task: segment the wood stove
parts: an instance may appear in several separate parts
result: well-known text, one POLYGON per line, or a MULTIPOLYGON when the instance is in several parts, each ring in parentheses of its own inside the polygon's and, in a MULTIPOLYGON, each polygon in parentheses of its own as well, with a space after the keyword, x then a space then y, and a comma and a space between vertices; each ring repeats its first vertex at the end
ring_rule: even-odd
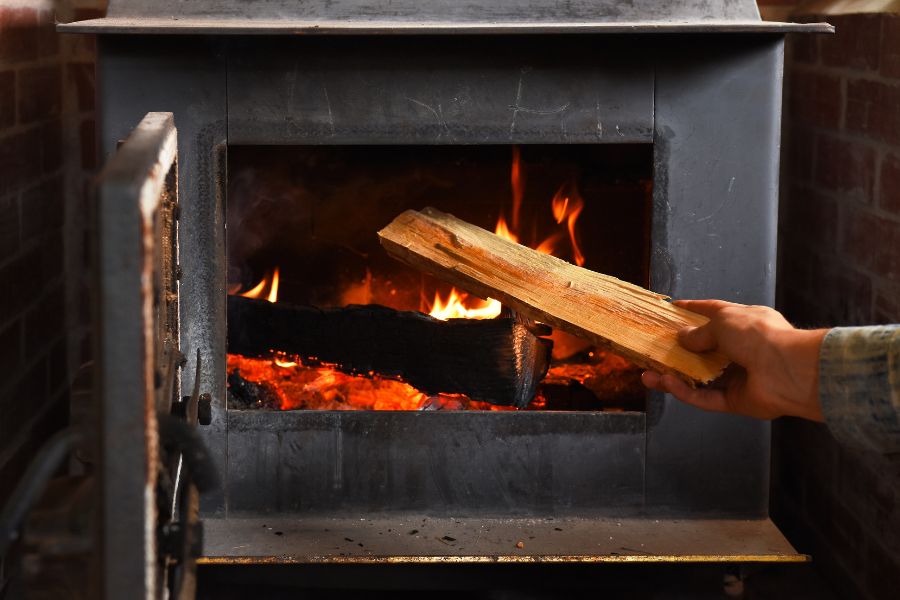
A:
MULTIPOLYGON (((274 246, 237 259, 244 219, 237 196, 248 170, 256 176, 251 196, 280 175, 326 199, 324 182, 420 175, 410 186, 386 193, 356 184, 354 200, 336 211, 374 240, 385 209, 418 204, 423 195, 473 197, 451 210, 469 211, 490 227, 505 199, 497 199, 513 153, 521 153, 526 169, 571 167, 609 193, 618 184, 617 202, 587 197, 580 237, 600 237, 587 266, 616 273, 676 298, 716 298, 771 306, 774 296, 783 35, 830 30, 825 24, 762 23, 753 1, 577 2, 558 4, 532 0, 473 3, 346 0, 342 2, 111 0, 107 18, 59 26, 62 31, 99 33, 100 139, 107 156, 148 111, 171 111, 178 129, 180 347, 187 359, 180 384, 211 395, 211 423, 200 428, 224 484, 202 500, 206 564, 415 563, 443 562, 802 561, 768 519, 769 425, 748 419, 702 412, 655 393, 624 410, 489 411, 245 410, 228 402, 226 306, 228 291, 245 290, 273 263, 274 246), (471 193, 474 172, 483 182, 481 195, 471 193)), ((297 303, 315 302, 321 273, 323 255, 303 238, 308 254, 290 258, 300 266, 282 281, 297 303)), ((359 255, 351 242, 326 260, 359 255)), ((281 211, 295 207, 296 195, 286 194, 281 211)), ((273 213, 274 229, 292 220, 273 213)))

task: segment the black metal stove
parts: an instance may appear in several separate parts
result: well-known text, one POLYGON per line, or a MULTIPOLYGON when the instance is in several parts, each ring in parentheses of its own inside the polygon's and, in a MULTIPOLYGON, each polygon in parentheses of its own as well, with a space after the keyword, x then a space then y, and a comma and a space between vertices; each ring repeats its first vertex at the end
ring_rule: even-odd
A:
MULTIPOLYGON (((768 520, 769 424, 699 411, 662 396, 650 396, 646 412, 271 412, 228 409, 226 398, 226 214, 229 149, 238 146, 308 147, 363 145, 646 145, 652 158, 652 206, 648 253, 650 288, 677 298, 712 297, 770 306, 774 299, 783 34, 831 30, 826 24, 764 23, 751 0, 653 2, 508 0, 492 3, 343 1, 339 2, 111 0, 107 18, 59 26, 62 31, 99 33, 100 137, 107 156, 148 111, 171 111, 178 128, 180 346, 188 360, 180 385, 211 394, 211 424, 200 429, 225 483, 201 504, 206 533, 203 562, 216 564, 441 562, 802 561, 768 520), (199 350, 199 382, 193 379, 199 350)), ((143 486, 145 470, 138 459, 134 472, 109 486, 143 486)))

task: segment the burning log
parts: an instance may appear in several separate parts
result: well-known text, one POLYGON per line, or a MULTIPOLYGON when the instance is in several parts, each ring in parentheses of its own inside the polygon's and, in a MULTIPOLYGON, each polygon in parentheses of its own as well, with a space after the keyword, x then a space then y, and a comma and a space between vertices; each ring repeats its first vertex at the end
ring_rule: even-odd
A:
POLYGON ((691 383, 712 381, 729 363, 720 353, 699 354, 687 351, 677 343, 676 332, 685 325, 699 326, 709 321, 705 317, 672 305, 666 297, 629 283, 575 266, 555 257, 537 252, 432 208, 419 212, 410 210, 403 213, 379 233, 382 245, 395 258, 478 296, 495 298, 524 316, 587 339, 598 346, 609 349, 642 367, 676 374, 691 383))
POLYGON ((267 356, 274 350, 339 365, 346 372, 398 377, 426 394, 455 393, 494 404, 524 407, 534 398, 539 383, 548 371, 552 342, 538 336, 549 334, 549 328, 529 325, 513 319, 470 320, 462 319, 439 320, 420 313, 399 311, 376 305, 323 309, 268 302, 237 296, 228 296, 228 352, 248 356, 267 356))

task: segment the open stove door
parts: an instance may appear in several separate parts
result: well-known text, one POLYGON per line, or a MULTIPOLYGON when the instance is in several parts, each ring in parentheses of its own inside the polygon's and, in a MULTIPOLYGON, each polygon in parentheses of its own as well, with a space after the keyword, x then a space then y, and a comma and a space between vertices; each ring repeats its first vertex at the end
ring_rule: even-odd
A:
POLYGON ((179 311, 177 134, 172 113, 148 113, 109 160, 99 178, 95 204, 98 280, 97 351, 96 378, 97 388, 96 435, 90 436, 96 455, 97 530, 97 596, 107 599, 195 598, 195 560, 202 544, 198 514, 198 490, 215 484, 215 476, 196 428, 202 401, 198 389, 183 399, 180 386, 184 356, 178 345, 179 311))

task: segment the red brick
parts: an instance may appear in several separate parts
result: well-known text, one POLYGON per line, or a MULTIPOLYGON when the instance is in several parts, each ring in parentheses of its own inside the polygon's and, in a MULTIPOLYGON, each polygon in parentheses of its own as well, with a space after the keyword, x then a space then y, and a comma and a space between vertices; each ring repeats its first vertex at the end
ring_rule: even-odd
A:
POLYGON ((0 138, 0 195, 19 188, 31 182, 41 174, 43 159, 41 140, 41 131, 37 128, 32 128, 23 132, 0 138))
POLYGON ((40 127, 41 149, 41 165, 43 174, 49 174, 61 168, 63 159, 62 150, 62 124, 60 120, 56 119, 45 123, 40 127))
POLYGON ((77 21, 101 18, 105 16, 106 10, 102 8, 93 8, 81 7, 75 9, 73 15, 73 21, 77 21))
POLYGON ((797 122, 832 129, 838 129, 840 125, 842 100, 841 81, 838 77, 807 71, 794 69, 788 75, 789 117, 793 117, 797 122))
POLYGON ((894 154, 888 154, 883 157, 881 168, 879 196, 878 206, 886 211, 891 212, 900 216, 900 155, 894 154))
POLYGON ((784 171, 787 182, 791 183, 812 182, 815 134, 806 127, 795 126, 786 131, 784 142, 784 171))
POLYGON ((20 426, 33 420, 43 407, 49 403, 47 370, 48 361, 43 357, 30 368, 26 372, 24 376, 15 387, 13 394, 18 411, 14 419, 15 426, 20 426))
POLYGON ((881 50, 881 74, 887 77, 900 79, 900 15, 894 14, 882 14, 883 24, 881 50))
POLYGON ((790 57, 794 62, 813 65, 817 63, 819 59, 819 40, 821 36, 817 35, 796 35, 787 37, 787 43, 790 49, 790 57))
POLYGON ((900 282, 900 254, 897 250, 900 246, 900 223, 871 213, 861 208, 854 210, 848 210, 844 216, 842 226, 843 241, 842 248, 849 259, 862 268, 869 270, 882 277, 900 282))
POLYGON ((96 125, 94 119, 89 119, 82 122, 80 128, 81 160, 82 168, 89 170, 94 170, 97 166, 97 153, 96 130, 96 125))
POLYGON ((810 287, 807 293, 816 300, 814 314, 810 315, 812 326, 849 326, 866 325, 872 323, 872 281, 870 277, 842 263, 835 254, 831 253, 813 254, 812 275, 810 287))
POLYGON ((858 80, 848 82, 846 114, 846 129, 867 135, 874 139, 892 143, 900 143, 900 84, 887 84, 879 82, 858 80))
POLYGON ((40 293, 45 281, 44 263, 41 249, 34 249, 13 260, 0 268, 0 280, 7 289, 15 292, 0 294, 0 320, 11 319, 18 314, 36 298, 40 293))
POLYGON ((37 58, 39 53, 39 42, 36 34, 37 24, 37 12, 30 8, 8 8, 0 7, 0 61, 6 61, 12 63, 27 61, 37 58))
POLYGON ((49 233, 42 241, 40 258, 41 264, 40 268, 44 275, 42 282, 45 285, 60 278, 63 273, 63 242, 62 231, 58 229, 49 233))
POLYGON ((54 56, 58 54, 59 50, 59 34, 56 33, 53 13, 50 11, 40 11, 38 14, 38 25, 36 33, 38 40, 38 54, 42 57, 54 56))
POLYGON ((895 501, 895 495, 892 489, 892 477, 887 476, 886 466, 880 461, 841 446, 839 452, 834 474, 835 484, 834 492, 839 497, 842 504, 859 515, 868 528, 875 525, 876 508, 890 508, 895 501))
POLYGON ((43 236, 62 227, 64 219, 64 199, 62 181, 60 177, 56 176, 33 188, 24 193, 22 197, 22 238, 24 243, 43 236))
POLYGON ((94 110, 95 104, 95 67, 93 63, 89 62, 78 62, 67 65, 67 73, 68 81, 74 88, 77 100, 77 106, 79 111, 90 111, 94 110))
POLYGON ((873 200, 876 169, 875 151, 870 147, 856 142, 846 141, 823 135, 818 138, 816 146, 815 167, 815 179, 817 183, 832 192, 841 192, 843 196, 869 202, 873 200))
POLYGON ((25 343, 25 360, 28 361, 47 351, 49 347, 65 334, 65 316, 64 295, 61 285, 49 292, 41 298, 37 306, 26 314, 24 335, 25 343))
POLYGON ((29 425, 34 416, 48 401, 47 378, 47 361, 43 358, 26 370, 14 384, 9 393, 0 396, 0 414, 4 415, 0 422, 0 440, 10 440, 17 436, 23 427, 29 425))
MULTIPOLYGON (((0 437, 0 448, 11 451, 13 441, 26 440, 13 454, 9 461, 0 466, 0 504, 5 502, 27 467, 33 460, 44 441, 57 431, 68 425, 68 408, 66 399, 55 400, 51 409, 47 410, 39 423, 19 423, 14 437, 0 437)), ((0 412, 6 420, 6 414, 0 407, 0 412)))
POLYGON ((0 200, 0 263, 4 262, 18 251, 20 244, 19 223, 20 219, 18 201, 16 196, 8 196, 0 200))
POLYGON ((67 47, 67 55, 69 59, 82 62, 89 61, 94 61, 96 58, 96 36, 87 34, 66 34, 70 41, 67 47))
POLYGON ((868 549, 865 555, 865 568, 863 574, 865 578, 865 589, 867 598, 882 599, 896 598, 897 593, 900 588, 900 557, 893 555, 881 546, 881 536, 891 532, 872 532, 874 533, 868 541, 868 549))
MULTIPOLYGON (((96 50, 96 35, 81 34, 68 36, 73 43, 68 47, 71 51, 70 55, 82 59, 91 59, 95 56, 96 50)), ((105 16, 105 10, 97 8, 76 8, 73 15, 72 21, 80 21, 99 18, 105 16)))
POLYGON ((16 372, 22 364, 22 324, 19 319, 4 328, 0 333, 0 361, 6 373, 16 372))
POLYGON ((882 22, 880 14, 855 14, 851 15, 829 16, 828 21, 836 27, 835 35, 824 36, 819 43, 819 48, 823 64, 832 67, 844 67, 863 70, 878 71, 881 45, 881 30, 882 22))
POLYGON ((58 115, 61 111, 62 97, 61 70, 58 65, 20 70, 18 77, 18 119, 20 123, 29 123, 47 119, 58 115))
MULTIPOLYGON (((27 467, 33 460, 44 441, 57 431, 68 425, 68 400, 64 397, 53 401, 52 408, 46 411, 42 419, 37 423, 19 423, 14 437, 0 437, 0 446, 5 450, 13 448, 9 444, 22 439, 26 441, 13 454, 9 461, 0 466, 0 505, 5 502, 27 467)), ((0 413, 6 419, 6 413, 0 409, 0 413)))
POLYGON ((69 378, 66 337, 60 337, 50 350, 49 355, 49 384, 51 393, 60 388, 60 386, 67 383, 69 378))
POLYGON ((8 128, 15 124, 15 96, 15 71, 11 71, 0 72, 0 129, 8 128))
POLYGON ((817 246, 827 248, 834 248, 838 233, 838 203, 808 187, 792 186, 783 199, 784 207, 782 214, 781 232, 784 238, 804 243, 808 246, 817 246))
POLYGON ((812 251, 809 245, 787 234, 782 236, 780 247, 780 261, 778 273, 778 279, 779 283, 785 291, 798 290, 801 294, 806 292, 811 287, 811 277, 812 251))
POLYGON ((879 324, 900 323, 900 285, 893 285, 886 283, 881 283, 875 293, 874 305, 873 322, 879 324))

